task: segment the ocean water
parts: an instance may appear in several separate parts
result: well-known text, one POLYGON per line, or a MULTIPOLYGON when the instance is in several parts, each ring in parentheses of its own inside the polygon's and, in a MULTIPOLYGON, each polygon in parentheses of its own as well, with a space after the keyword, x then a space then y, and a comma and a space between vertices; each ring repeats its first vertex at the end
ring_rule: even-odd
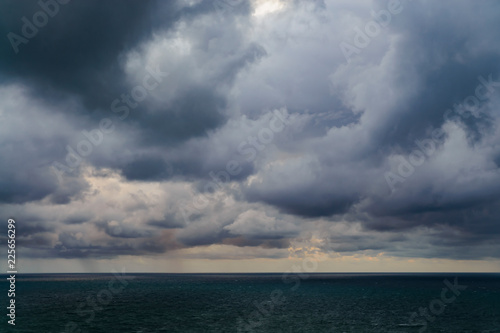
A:
POLYGON ((101 274, 17 274, 16 287, 16 327, 7 324, 8 284, 3 282, 1 301, 4 311, 0 332, 101 332, 105 333, 122 332, 146 333, 161 332, 391 332, 500 332, 500 274, 309 274, 305 275, 261 274, 127 274, 123 275, 101 274))

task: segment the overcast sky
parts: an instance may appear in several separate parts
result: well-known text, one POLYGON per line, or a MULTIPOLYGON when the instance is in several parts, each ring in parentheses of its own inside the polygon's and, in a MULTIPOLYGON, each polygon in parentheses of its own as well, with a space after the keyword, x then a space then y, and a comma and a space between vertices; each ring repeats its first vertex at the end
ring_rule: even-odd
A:
MULTIPOLYGON (((2 220, 16 219, 19 272, 108 271, 112 268, 130 271, 198 272, 215 271, 286 271, 306 257, 319 261, 318 271, 500 271, 500 5, 498 1, 241 0, 102 1, 9 1, 0 3, 0 182, 0 211, 2 220)), ((0 237, 3 246, 7 240, 5 231, 0 237)))

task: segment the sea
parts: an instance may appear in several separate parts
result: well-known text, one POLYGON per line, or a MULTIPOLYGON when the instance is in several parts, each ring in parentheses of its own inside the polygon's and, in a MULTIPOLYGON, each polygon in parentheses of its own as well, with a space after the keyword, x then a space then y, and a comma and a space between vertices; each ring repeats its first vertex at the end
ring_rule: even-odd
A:
POLYGON ((0 301, 4 312, 0 332, 108 333, 121 332, 145 333, 166 332, 336 332, 390 332, 394 333, 413 332, 500 332, 500 274, 433 273, 429 274, 346 273, 258 274, 156 274, 115 273, 111 274, 16 274, 15 289, 15 321, 8 316, 10 300, 8 296, 10 284, 3 274, 0 301))

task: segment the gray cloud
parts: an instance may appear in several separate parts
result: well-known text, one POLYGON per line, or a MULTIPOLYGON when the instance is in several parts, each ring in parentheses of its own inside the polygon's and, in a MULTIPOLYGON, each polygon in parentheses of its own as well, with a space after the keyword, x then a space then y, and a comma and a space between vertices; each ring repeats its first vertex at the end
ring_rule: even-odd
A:
MULTIPOLYGON (((387 9, 386 1, 289 1, 276 12, 261 16, 252 15, 256 1, 245 1, 224 13, 218 12, 211 1, 73 2, 60 6, 59 12, 15 53, 7 37, 0 46, 0 204, 3 212, 24 222, 20 232, 30 257, 88 258, 156 254, 188 248, 215 245, 277 249, 287 248, 291 242, 321 230, 333 251, 346 254, 383 252, 402 257, 469 259, 498 257, 500 181, 500 83, 499 4, 493 0, 476 3, 464 1, 402 1, 402 11, 347 63, 339 44, 356 40, 355 26, 362 29, 373 18, 369 12, 387 9), (51 168, 53 162, 67 163, 68 146, 75 150, 104 117, 112 120, 114 127, 76 167, 67 169, 60 179, 51 168), (125 101, 135 87, 143 85, 152 68, 168 73, 142 100, 125 101), (263 129, 269 129, 274 110, 281 110, 285 125, 267 140, 263 129), (388 171, 397 176, 392 187, 386 180, 388 171), (402 176, 403 162, 412 169, 402 176)), ((0 5, 0 34, 21 33, 23 15, 30 19, 40 8, 37 3, 8 1, 0 5)))

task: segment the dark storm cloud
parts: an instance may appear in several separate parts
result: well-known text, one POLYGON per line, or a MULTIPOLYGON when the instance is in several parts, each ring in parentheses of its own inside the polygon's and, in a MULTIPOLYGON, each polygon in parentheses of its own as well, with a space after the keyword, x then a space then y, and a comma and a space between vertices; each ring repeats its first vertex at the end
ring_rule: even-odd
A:
MULTIPOLYGON (((62 93, 68 93, 82 99, 86 108, 82 111, 91 113, 99 109, 109 111, 112 100, 131 89, 126 83, 126 76, 122 68, 125 53, 152 38, 153 34, 169 30, 180 18, 185 17, 193 19, 202 14, 214 12, 214 7, 207 3, 186 9, 176 2, 132 1, 112 1, 108 2, 90 1, 83 2, 73 1, 59 7, 59 12, 51 18, 26 45, 19 45, 20 50, 16 55, 7 39, 2 43, 0 69, 6 80, 22 82, 32 87, 35 93, 47 98, 60 98, 62 93)), ((159 139, 170 138, 186 139, 193 135, 200 135, 208 128, 213 128, 221 123, 222 117, 217 107, 223 107, 223 99, 208 87, 195 87, 188 88, 178 99, 170 112, 158 112, 158 117, 146 117, 137 119, 148 132, 147 138, 154 132, 163 136, 159 139)), ((21 2, 15 1, 2 2, 2 27, 0 34, 5 37, 10 31, 22 35, 21 29, 23 24, 22 16, 32 20, 32 15, 42 10, 36 1, 21 2)), ((234 64, 227 71, 226 77, 235 75, 239 64, 234 64)), ((147 113, 142 110, 138 110, 132 116, 147 113)), ((94 121, 98 121, 103 116, 99 114, 94 121)))
POLYGON ((74 224, 81 224, 89 221, 93 218, 93 214, 89 212, 90 213, 84 213, 71 215, 66 218, 62 221, 63 223, 71 225, 74 224))
POLYGON ((108 241, 104 244, 90 242, 81 236, 73 233, 60 233, 58 241, 53 248, 46 249, 38 255, 33 256, 38 257, 51 256, 65 258, 112 258, 121 255, 133 255, 158 254, 163 253, 169 250, 177 249, 182 247, 173 239, 172 234, 164 233, 161 235, 145 239, 131 240, 127 239, 123 240, 112 240, 108 241))
MULTIPOLYGON (((429 10, 430 3, 411 3, 411 12, 402 20, 395 21, 389 28, 402 37, 398 44, 397 59, 392 65, 395 72, 394 85, 411 86, 413 81, 418 80, 418 87, 411 97, 394 106, 395 111, 391 120, 381 127, 376 139, 381 145, 391 147, 396 143, 410 150, 414 140, 425 136, 425 131, 429 126, 438 127, 444 123, 446 110, 451 109, 469 96, 474 95, 477 86, 481 84, 477 77, 500 73, 500 56, 497 48, 493 47, 494 38, 490 33, 500 28, 496 15, 500 10, 499 4, 491 1, 475 4, 464 1, 460 1, 452 7, 450 1, 431 5, 433 9, 429 10), (480 15, 482 24, 476 25, 476 15, 480 15), (462 16, 463 12, 470 12, 470 16, 462 16), (481 15, 490 11, 490 15, 481 15)), ((483 135, 475 125, 479 122, 492 119, 484 119, 484 115, 478 119, 474 117, 463 117, 462 121, 467 124, 469 131, 478 136, 483 135)))
POLYGON ((498 223, 500 219, 500 213, 498 210, 499 201, 490 197, 482 200, 474 198, 467 198, 467 200, 457 202, 453 201, 446 205, 436 202, 423 202, 419 204, 409 202, 406 206, 406 210, 400 209, 397 211, 391 210, 383 211, 382 216, 375 216, 366 224, 367 228, 374 230, 387 231, 410 229, 417 226, 426 226, 430 227, 451 226, 457 229, 457 234, 448 236, 458 239, 474 235, 479 239, 485 240, 498 238, 500 234, 500 227, 498 223))
POLYGON ((156 220, 151 220, 147 222, 148 225, 160 228, 170 229, 171 228, 180 228, 184 226, 184 222, 177 219, 175 215, 173 214, 166 214, 163 219, 156 220))
MULTIPOLYGON (((459 6, 449 7, 450 3, 433 6, 429 4, 411 3, 418 15, 409 15, 390 26, 391 31, 397 31, 400 38, 396 44, 395 60, 387 70, 392 74, 392 80, 384 83, 401 92, 400 101, 384 111, 391 117, 384 115, 372 124, 367 124, 370 128, 370 142, 363 143, 366 147, 345 149, 344 156, 336 155, 326 151, 320 151, 321 146, 312 147, 321 162, 309 161, 304 162, 317 169, 306 175, 296 174, 299 178, 308 178, 302 183, 293 181, 295 191, 291 191, 289 184, 280 181, 277 173, 269 174, 260 187, 254 186, 248 192, 249 199, 259 199, 288 211, 307 216, 321 216, 344 213, 354 204, 367 195, 367 183, 371 182, 372 173, 367 172, 368 168, 376 168, 382 156, 381 152, 387 154, 397 150, 403 150, 409 154, 415 147, 414 140, 425 139, 429 126, 438 127, 445 123, 444 112, 473 94, 479 84, 478 77, 498 73, 499 54, 498 49, 491 50, 481 45, 479 41, 492 39, 491 33, 499 24, 494 15, 488 15, 484 21, 486 28, 471 26, 472 18, 452 19, 444 14, 450 10, 458 15, 473 7, 476 12, 491 10, 499 13, 498 5, 493 3, 483 4, 477 8, 465 2, 460 2, 459 6), (335 175, 343 172, 345 164, 359 165, 363 168, 342 179, 335 175), (405 92, 406 86, 415 86, 415 82, 419 83, 411 93, 405 92), (357 182, 357 177, 364 177, 362 185, 357 182), (365 163, 361 161, 358 153, 364 154, 365 163), (416 24, 422 21, 430 23, 423 26, 416 24)), ((470 132, 478 132, 478 139, 486 133, 483 126, 474 126, 479 122, 487 120, 487 126, 493 126, 493 118, 482 115, 479 119, 472 117, 462 118, 461 122, 467 126, 466 130, 470 132)), ((290 176, 295 170, 280 170, 290 176)), ((303 171, 306 166, 296 166, 303 171)), ((378 96, 383 100, 385 96, 378 96)))
POLYGON ((5 37, 0 46, 0 71, 3 83, 14 83, 26 85, 32 90, 23 92, 38 100, 40 107, 44 104, 49 111, 35 113, 7 108, 6 112, 24 112, 24 121, 16 124, 16 132, 3 140, 4 144, 11 144, 15 149, 9 152, 2 148, 1 183, 0 202, 22 202, 39 200, 51 194, 53 203, 61 204, 68 203, 75 194, 85 189, 85 183, 69 174, 64 182, 58 185, 57 181, 49 168, 51 162, 65 156, 64 145, 60 146, 55 142, 68 141, 71 134, 60 130, 71 126, 74 115, 84 116, 97 107, 109 106, 109 99, 122 87, 123 75, 118 65, 119 54, 150 34, 155 23, 147 20, 152 7, 151 3, 123 2, 71 2, 65 5, 59 5, 59 10, 27 43, 19 45, 19 52, 15 53, 7 37, 9 31, 22 36, 23 16, 32 21, 33 15, 42 10, 37 1, 6 1, 1 4, 1 35, 5 37), (87 109, 58 102, 52 103, 52 99, 65 100, 68 93, 78 96, 86 103, 87 109), (53 128, 35 128, 38 120, 39 124, 52 123, 53 128), (62 113, 66 118, 64 122, 48 112, 62 113))
POLYGON ((141 159, 138 159, 126 165, 123 169, 123 174, 127 179, 136 180, 143 180, 143 181, 159 179, 163 179, 167 178, 168 174, 168 165, 161 159, 153 157, 141 159))
POLYGON ((168 108, 155 109, 151 107, 151 113, 143 112, 146 110, 139 110, 131 116, 131 121, 136 120, 143 131, 143 136, 144 144, 148 146, 158 144, 163 145, 172 141, 182 141, 188 139, 192 136, 199 136, 205 134, 207 130, 213 129, 219 126, 223 123, 224 119, 222 112, 225 106, 225 102, 223 98, 215 93, 212 88, 192 86, 184 93, 172 102, 172 106, 168 108))
POLYGON ((30 220, 24 222, 23 225, 17 228, 16 229, 17 235, 21 237, 25 236, 29 236, 41 233, 49 232, 53 232, 55 230, 55 226, 53 225, 48 225, 45 221, 41 220, 35 221, 28 221, 30 220))
POLYGON ((138 238, 149 237, 154 233, 150 230, 146 230, 128 225, 126 225, 123 223, 99 222, 95 224, 99 230, 104 230, 106 234, 112 237, 125 238, 138 238))
POLYGON ((86 182, 74 173, 68 173, 63 182, 59 183, 56 177, 49 168, 50 164, 62 154, 64 148, 60 146, 60 142, 69 139, 72 134, 71 125, 63 116, 53 114, 49 109, 60 110, 68 105, 66 100, 56 104, 52 103, 46 103, 40 98, 28 103, 25 90, 15 86, 15 88, 3 88, 0 94, 5 105, 2 111, 6 113, 1 116, 0 129, 0 153, 2 157, 0 161, 0 202, 7 203, 21 203, 40 200, 48 196, 54 204, 64 204, 76 197, 87 188, 86 182))
MULTIPOLYGON (((294 238, 312 230, 315 224, 328 224, 324 235, 334 252, 350 253, 373 251, 408 257, 482 258, 496 256, 499 233, 500 157, 500 45, 498 41, 500 6, 497 1, 467 2, 402 1, 403 10, 347 63, 338 44, 355 36, 354 26, 362 27, 373 18, 369 12, 387 9, 387 1, 296 1, 285 2, 280 12, 258 17, 252 16, 252 2, 244 2, 220 13, 210 1, 147 1, 69 2, 15 53, 6 37, 0 47, 1 101, 0 118, 0 200, 10 213, 28 221, 24 233, 33 248, 45 247, 43 255, 70 258, 105 257, 162 253, 182 248, 222 244, 241 247, 286 248, 294 238), (53 161, 65 161, 67 145, 74 147, 87 137, 80 131, 96 128, 103 117, 113 118, 115 128, 78 166, 65 173, 62 182, 48 169, 53 161), (142 84, 152 67, 166 74, 138 105, 127 104, 123 96, 142 84), (383 174, 398 172, 418 148, 424 161, 390 187, 383 174), (266 143, 261 130, 270 128, 270 117, 278 108, 289 122, 266 143), (40 221, 32 221, 22 213, 23 206, 41 213, 40 221), (226 178, 224 171, 236 160, 239 170, 226 178), (110 107, 116 99, 126 118, 110 107), (213 195, 207 188, 208 181, 218 184, 213 195), (433 144, 431 151, 420 146, 424 139, 433 144), (436 128, 442 131, 438 140, 431 135, 436 128), (352 227, 336 231, 343 223, 352 227), (97 179, 89 180, 88 168, 97 179), (136 189, 136 195, 120 195, 136 189), (462 257, 457 249, 468 250, 462 257)), ((40 8, 37 2, 6 2, 0 5, 0 34, 20 33, 23 15, 30 19, 40 8)))
MULTIPOLYGON (((455 120, 467 137, 458 154, 468 154, 480 145, 492 148, 488 142, 495 139, 495 130, 498 126, 498 104, 494 101, 500 93, 498 89, 500 51, 492 33, 498 29, 499 4, 488 2, 478 6, 465 2, 451 8, 449 3, 432 4, 425 2, 412 4, 412 14, 390 25, 390 31, 399 35, 391 56, 390 68, 385 68, 385 82, 357 82, 352 77, 348 78, 350 88, 377 89, 377 84, 386 85, 389 89, 380 88, 379 100, 367 101, 351 107, 364 108, 364 113, 379 113, 379 118, 365 114, 360 131, 350 136, 340 134, 325 137, 324 144, 317 142, 310 145, 306 157, 294 159, 291 163, 268 168, 261 176, 263 180, 245 188, 248 199, 261 201, 277 207, 285 212, 310 217, 338 215, 346 219, 362 220, 371 230, 408 232, 417 227, 437 228, 444 225, 455 231, 436 237, 446 240, 443 246, 456 247, 466 244, 471 246, 498 239, 498 226, 493 221, 500 220, 498 208, 498 173, 485 166, 466 167, 464 171, 471 180, 457 187, 456 183, 462 176, 456 171, 466 166, 450 164, 440 170, 431 170, 425 165, 406 181, 397 192, 390 195, 379 181, 384 171, 382 162, 391 154, 402 153, 407 156, 417 147, 414 141, 429 139, 429 128, 439 128, 447 121, 445 111, 454 110, 455 120), (475 106, 483 111, 477 115, 458 114, 459 106, 470 96, 474 96, 484 79, 493 76, 488 97, 475 106), (377 110, 378 104, 383 104, 384 94, 392 90, 398 94, 397 102, 377 110), (473 17, 461 15, 468 11, 476 13, 490 13, 481 20, 485 25, 475 26, 473 17), (349 140, 353 143, 340 144, 337 140, 349 140), (454 192, 445 190, 446 186, 454 187, 454 192), (451 18, 448 14, 449 10, 455 14, 451 18), (445 174, 449 179, 443 182, 445 174)), ((343 251, 351 249, 382 249, 387 245, 375 244, 360 246, 358 241, 338 249, 343 251)), ((436 247, 428 250, 424 256, 434 257, 448 252, 436 247)), ((356 64, 370 70, 378 68, 365 61, 362 53, 356 64)), ((343 79, 341 72, 349 73, 349 66, 333 76, 335 81, 343 79)), ((492 162, 495 155, 487 153, 482 157, 492 162)), ((436 142, 436 149, 444 151, 443 145, 436 142)), ((360 75, 353 64, 353 74, 360 75)))
MULTIPOLYGON (((23 202, 43 199, 48 196, 56 204, 67 204, 86 188, 86 183, 78 179, 79 169, 64 169, 64 182, 58 184, 50 165, 55 161, 65 166, 69 155, 67 145, 74 150, 82 139, 81 130, 90 131, 97 127, 101 119, 113 115, 110 111, 111 102, 124 94, 130 93, 131 87, 127 82, 123 66, 126 53, 153 38, 153 34, 169 31, 180 19, 193 20, 206 14, 214 15, 215 8, 205 3, 190 7, 172 1, 160 3, 156 2, 72 2, 59 6, 59 10, 27 43, 19 45, 19 52, 15 53, 7 36, 10 32, 22 35, 23 17, 31 18, 42 9, 36 1, 26 2, 3 2, 1 34, 6 37, 1 46, 0 69, 4 83, 15 83, 24 86, 22 95, 45 107, 46 112, 24 113, 24 122, 37 120, 43 123, 52 123, 50 131, 35 128, 35 133, 30 133, 31 124, 20 123, 14 135, 35 146, 32 150, 11 137, 3 139, 16 147, 8 153, 4 150, 0 170, 4 173, 1 178, 0 202, 23 202)), ((143 104, 131 111, 126 124, 114 123, 122 133, 136 130, 139 147, 131 149, 135 152, 125 157, 120 154, 112 160, 95 151, 86 160, 99 167, 111 167, 121 169, 126 177, 133 180, 167 179, 173 175, 170 166, 160 155, 153 156, 142 151, 153 145, 163 148, 170 143, 175 144, 195 136, 204 136, 207 130, 216 128, 224 123, 225 98, 208 84, 189 83, 174 99, 170 106, 143 104)), ((260 48, 251 45, 221 69, 216 79, 225 82, 234 78, 239 69, 260 55, 260 48)), ((243 15, 248 4, 243 3, 234 15, 243 15)), ((186 162, 177 162, 182 169, 186 162)), ((109 145, 109 136, 104 143, 109 145)))
POLYGON ((279 184, 273 183, 272 176, 264 180, 270 188, 258 190, 254 188, 249 190, 247 194, 247 198, 252 201, 263 201, 269 204, 279 207, 285 212, 306 217, 312 217, 327 216, 346 213, 352 205, 358 201, 359 198, 355 193, 350 196, 346 193, 336 193, 342 189, 347 190, 349 184, 327 183, 323 183, 318 178, 317 183, 305 185, 307 187, 298 187, 293 191, 284 191, 278 188, 279 184), (336 190, 330 188, 334 186, 338 186, 336 190))
MULTIPOLYGON (((122 74, 117 62, 119 55, 150 34, 154 23, 148 20, 153 6, 151 2, 119 1, 104 2, 93 1, 87 2, 72 1, 65 5, 60 5, 59 12, 49 20, 27 44, 21 44, 17 55, 8 43, 2 43, 2 60, 1 67, 4 74, 23 80, 32 81, 34 85, 40 85, 43 90, 39 93, 48 93, 47 88, 53 88, 56 92, 61 90, 76 94, 82 97, 90 109, 107 106, 110 97, 116 95, 123 79, 122 74)), ((12 32, 22 35, 22 16, 32 21, 33 15, 41 9, 36 1, 7 1, 2 3, 2 37, 12 32)), ((165 24, 173 21, 166 19, 165 24)))

